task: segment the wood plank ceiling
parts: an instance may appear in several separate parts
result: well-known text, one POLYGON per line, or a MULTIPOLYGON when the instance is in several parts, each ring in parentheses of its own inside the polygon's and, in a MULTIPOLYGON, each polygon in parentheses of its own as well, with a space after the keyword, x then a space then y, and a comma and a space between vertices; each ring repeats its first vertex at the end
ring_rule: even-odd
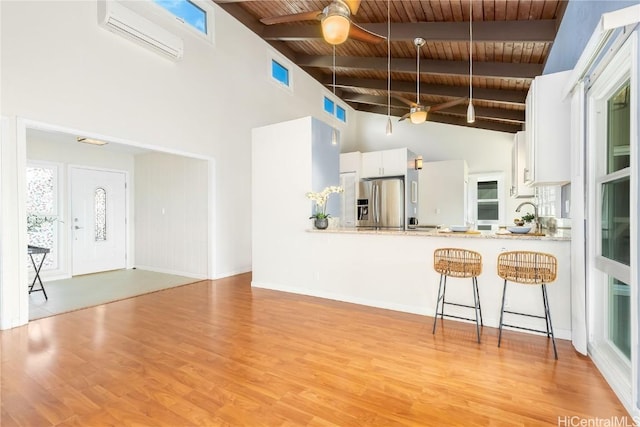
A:
MULTIPOLYGON (((523 127, 526 94, 533 78, 541 73, 567 5, 567 0, 473 0, 473 75, 472 82, 476 121, 472 125, 466 122, 467 102, 428 114, 429 121, 514 133, 523 127)), ((390 0, 389 7, 391 34, 389 43, 391 76, 391 116, 400 117, 409 112, 409 106, 397 98, 416 101, 416 48, 413 41, 417 37, 425 38, 426 44, 420 49, 420 101, 422 105, 430 106, 469 96, 469 0, 390 0)), ((333 46, 323 40, 319 22, 315 20, 268 25, 261 24, 260 19, 311 11, 322 11, 331 1, 282 0, 278 1, 212 0, 323 84, 333 91, 333 46)), ((387 115, 387 42, 372 44, 350 39, 336 47, 335 70, 336 95, 357 110, 387 115)), ((364 0, 351 20, 368 31, 387 37, 387 1, 364 0)))

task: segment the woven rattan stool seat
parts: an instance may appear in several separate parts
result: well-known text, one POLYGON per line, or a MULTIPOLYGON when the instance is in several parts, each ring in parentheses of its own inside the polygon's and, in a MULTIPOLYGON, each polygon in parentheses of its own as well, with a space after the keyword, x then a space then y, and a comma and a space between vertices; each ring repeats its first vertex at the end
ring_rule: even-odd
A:
POLYGON ((480 253, 464 249, 454 248, 441 248, 434 251, 434 268, 438 273, 453 277, 461 277, 463 278, 476 277, 482 273, 482 257, 480 253))
POLYGON ((529 284, 536 285, 547 284, 555 281, 557 274, 557 260, 555 256, 545 253, 526 251, 513 251, 499 254, 498 258, 497 267, 499 277, 512 282, 524 284, 529 284))

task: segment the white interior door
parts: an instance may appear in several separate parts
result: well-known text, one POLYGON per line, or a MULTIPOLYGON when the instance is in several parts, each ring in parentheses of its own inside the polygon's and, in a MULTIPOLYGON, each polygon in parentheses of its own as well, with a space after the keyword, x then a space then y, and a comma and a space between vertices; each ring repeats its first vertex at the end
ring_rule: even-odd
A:
POLYGON ((74 167, 70 168, 71 183, 71 221, 73 245, 72 275, 77 275, 126 268, 126 177, 124 172, 103 171, 85 168, 74 167))

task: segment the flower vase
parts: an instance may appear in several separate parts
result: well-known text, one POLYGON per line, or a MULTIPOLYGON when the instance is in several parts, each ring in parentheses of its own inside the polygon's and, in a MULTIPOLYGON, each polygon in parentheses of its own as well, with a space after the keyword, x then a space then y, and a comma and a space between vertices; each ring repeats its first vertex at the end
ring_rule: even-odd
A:
POLYGON ((322 230, 327 228, 328 226, 328 218, 315 218, 314 223, 315 228, 318 229, 322 230))

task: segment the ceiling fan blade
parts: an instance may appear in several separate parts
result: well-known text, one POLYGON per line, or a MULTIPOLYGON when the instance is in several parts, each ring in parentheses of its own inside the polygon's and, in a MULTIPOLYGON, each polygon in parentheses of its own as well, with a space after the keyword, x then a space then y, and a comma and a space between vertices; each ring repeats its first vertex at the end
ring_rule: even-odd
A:
POLYGON ((399 120, 400 121, 402 121, 408 118, 409 118, 410 114, 411 113, 406 113, 406 114, 402 116, 399 120))
POLYGON ((407 100, 407 99, 397 95, 391 95, 391 97, 404 103, 411 107, 413 107, 418 104, 415 104, 417 103, 407 100))
POLYGON ((381 43, 387 39, 384 37, 369 31, 359 26, 352 21, 350 26, 349 37, 350 38, 364 42, 374 44, 381 43))
POLYGON ((361 1, 362 0, 344 0, 345 4, 346 3, 349 8, 351 14, 354 15, 356 14, 359 8, 361 1))
POLYGON ((310 12, 305 12, 294 14, 273 17, 269 17, 260 19, 260 22, 266 25, 269 25, 285 23, 301 21, 316 20, 322 15, 322 11, 314 11, 310 12))
POLYGON ((467 97, 463 97, 455 100, 443 103, 428 107, 428 111, 432 112, 441 110, 449 108, 462 103, 468 100, 468 98, 467 97))

